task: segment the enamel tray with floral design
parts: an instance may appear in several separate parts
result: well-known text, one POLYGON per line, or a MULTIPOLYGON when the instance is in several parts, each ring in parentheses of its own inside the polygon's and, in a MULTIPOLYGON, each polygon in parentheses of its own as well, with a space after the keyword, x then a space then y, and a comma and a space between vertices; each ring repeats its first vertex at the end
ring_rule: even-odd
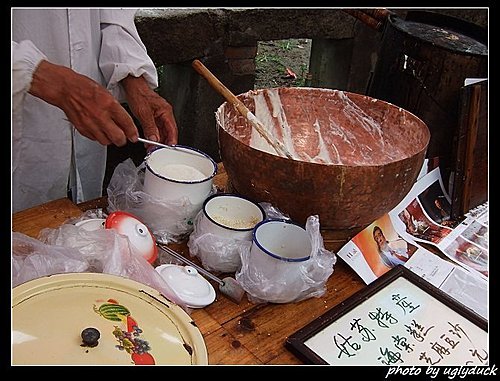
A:
POLYGON ((203 336, 189 315, 177 305, 169 301, 153 288, 120 276, 98 273, 66 273, 39 278, 19 285, 13 289, 12 308, 12 364, 58 364, 62 365, 85 364, 129 364, 134 365, 173 364, 177 365, 208 364, 208 356, 203 336), (82 338, 82 331, 87 330, 100 337, 97 341, 82 338))

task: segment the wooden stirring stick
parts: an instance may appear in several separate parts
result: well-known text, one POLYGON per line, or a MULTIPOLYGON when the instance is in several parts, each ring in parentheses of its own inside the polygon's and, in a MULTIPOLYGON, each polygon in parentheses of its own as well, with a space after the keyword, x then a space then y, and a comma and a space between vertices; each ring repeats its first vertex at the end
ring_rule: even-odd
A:
POLYGON ((284 145, 272 136, 268 134, 264 126, 257 118, 235 95, 212 74, 199 60, 195 59, 192 63, 192 67, 202 76, 203 76, 214 89, 226 99, 226 101, 233 105, 242 116, 246 118, 249 122, 266 141, 272 146, 279 156, 285 156, 290 159, 294 159, 284 145))

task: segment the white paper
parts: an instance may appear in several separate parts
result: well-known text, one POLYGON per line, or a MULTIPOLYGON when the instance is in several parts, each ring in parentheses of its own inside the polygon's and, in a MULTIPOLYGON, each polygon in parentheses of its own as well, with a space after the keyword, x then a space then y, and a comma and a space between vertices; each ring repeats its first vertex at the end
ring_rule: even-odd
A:
POLYGON ((464 85, 465 86, 467 86, 476 83, 486 80, 488 79, 486 78, 465 78, 464 85))
POLYGON ((449 219, 451 209, 450 198, 444 189, 439 169, 437 166, 419 179, 404 199, 392 210, 369 225, 338 251, 338 255, 358 273, 365 283, 369 284, 392 268, 397 261, 437 287, 447 291, 453 297, 483 317, 487 318, 488 236, 488 204, 482 205, 469 212, 461 223, 449 219), (434 246, 449 260, 444 260, 421 245, 423 243, 434 246), (385 250, 381 250, 377 241, 381 231, 387 244, 385 250), (387 260, 390 251, 398 259, 387 260))

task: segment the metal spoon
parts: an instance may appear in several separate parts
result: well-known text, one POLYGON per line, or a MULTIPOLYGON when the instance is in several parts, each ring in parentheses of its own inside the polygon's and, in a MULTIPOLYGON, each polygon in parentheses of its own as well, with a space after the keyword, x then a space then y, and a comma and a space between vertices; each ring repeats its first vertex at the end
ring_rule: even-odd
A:
POLYGON ((139 137, 137 142, 141 142, 150 144, 165 148, 171 149, 174 150, 199 157, 204 157, 202 156, 206 155, 192 147, 183 146, 169 145, 164 144, 149 140, 142 138, 139 137))
POLYGON ((186 148, 181 147, 173 145, 168 145, 160 143, 150 140, 138 137, 138 142, 140 142, 155 145, 161 147, 175 150, 192 155, 198 156, 202 156, 201 154, 195 151, 186 149, 186 148))
POLYGON ((164 144, 150 140, 138 137, 137 141, 142 142, 148 144, 159 146, 161 147, 175 149, 176 147, 164 144))

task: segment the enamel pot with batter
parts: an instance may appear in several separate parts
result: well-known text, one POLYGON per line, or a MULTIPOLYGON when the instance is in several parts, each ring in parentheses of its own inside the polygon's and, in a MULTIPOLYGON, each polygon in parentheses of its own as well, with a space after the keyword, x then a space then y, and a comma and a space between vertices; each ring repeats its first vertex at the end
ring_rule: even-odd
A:
POLYGON ((149 153, 145 159, 146 169, 144 180, 144 191, 157 199, 166 201, 177 200, 185 196, 194 205, 201 205, 211 192, 213 178, 217 171, 217 166, 213 159, 206 154, 194 148, 177 145, 170 148, 158 148, 149 153))

